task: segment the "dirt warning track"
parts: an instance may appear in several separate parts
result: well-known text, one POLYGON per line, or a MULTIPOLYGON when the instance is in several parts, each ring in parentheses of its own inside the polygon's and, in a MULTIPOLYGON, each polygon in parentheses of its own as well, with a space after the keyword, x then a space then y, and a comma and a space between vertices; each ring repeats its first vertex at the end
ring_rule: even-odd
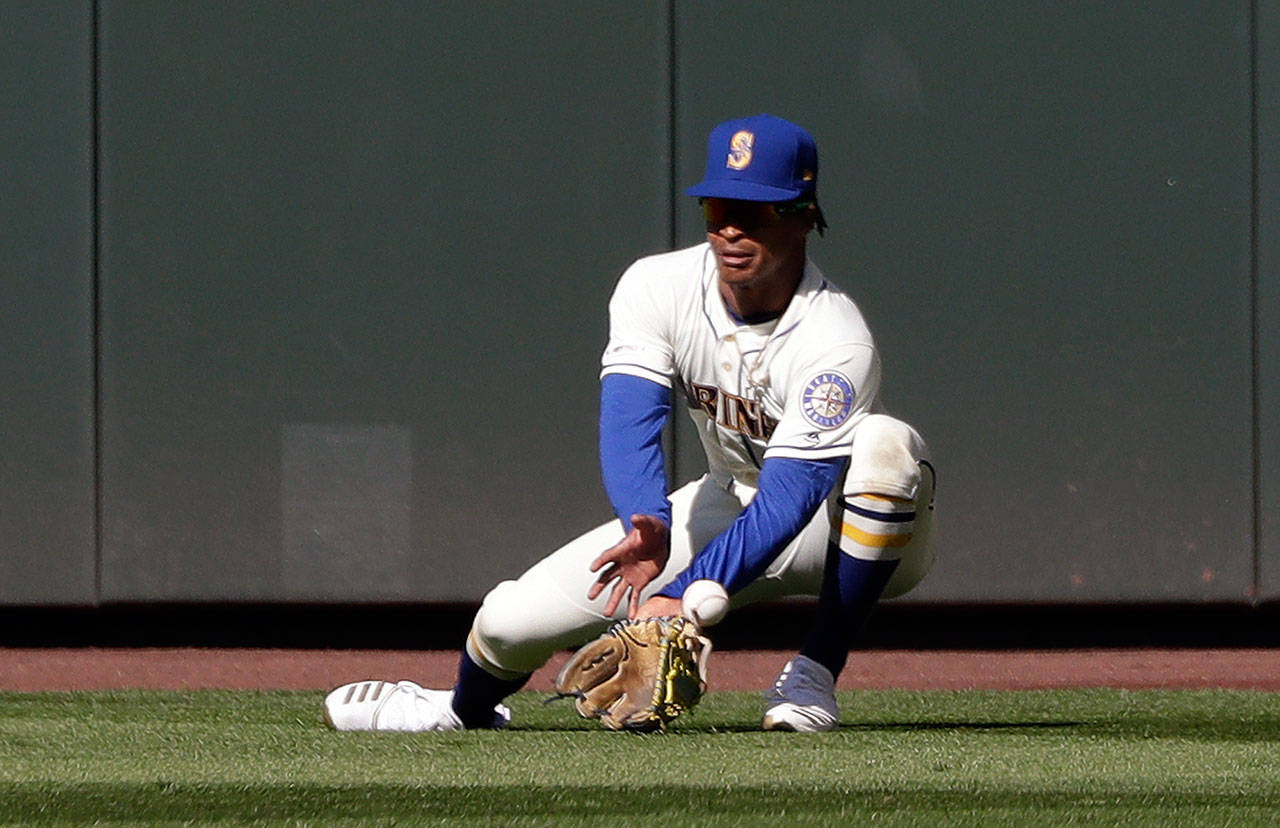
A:
MULTIPOLYGON (((0 690, 25 692, 131 688, 192 689, 196 688, 322 690, 362 678, 410 679, 429 687, 451 687, 458 656, 456 651, 227 648, 0 648, 0 690)), ((843 689, 1037 689, 1070 687, 1161 688, 1220 688, 1280 691, 1280 650, 1265 648, 1215 649, 1119 649, 999 651, 963 650, 878 650, 853 653, 837 685, 843 689)), ((710 678, 713 691, 767 689, 791 653, 778 650, 732 650, 713 653, 710 678)), ((528 688, 546 692, 568 653, 557 654, 529 683, 528 688)))

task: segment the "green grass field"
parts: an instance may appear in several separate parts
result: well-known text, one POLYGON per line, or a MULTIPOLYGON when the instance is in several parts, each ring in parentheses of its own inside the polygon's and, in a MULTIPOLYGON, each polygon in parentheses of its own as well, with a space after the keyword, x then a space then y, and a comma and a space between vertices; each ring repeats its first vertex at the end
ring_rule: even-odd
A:
POLYGON ((513 698, 516 723, 509 731, 405 735, 333 733, 323 726, 318 708, 323 694, 218 691, 0 694, 0 819, 6 823, 451 824, 545 825, 831 825, 873 820, 878 824, 1270 824, 1280 818, 1280 694, 1219 691, 1187 692, 1079 690, 1044 692, 842 692, 843 728, 833 734, 803 735, 758 732, 759 697, 751 693, 715 693, 670 732, 645 736, 604 732, 577 717, 568 703, 545 705, 536 693, 513 698))

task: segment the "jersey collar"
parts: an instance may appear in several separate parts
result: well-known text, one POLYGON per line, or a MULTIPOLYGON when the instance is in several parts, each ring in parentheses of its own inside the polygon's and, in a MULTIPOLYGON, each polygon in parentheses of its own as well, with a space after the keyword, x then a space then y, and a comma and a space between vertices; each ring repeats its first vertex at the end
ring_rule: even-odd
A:
MULTIPOLYGON (((827 281, 815 263, 806 256, 803 275, 785 311, 776 322, 773 338, 785 335, 801 321, 816 296, 826 289, 827 281)), ((709 244, 705 244, 702 285, 703 313, 720 339, 742 327, 730 314, 718 292, 718 268, 709 244)))

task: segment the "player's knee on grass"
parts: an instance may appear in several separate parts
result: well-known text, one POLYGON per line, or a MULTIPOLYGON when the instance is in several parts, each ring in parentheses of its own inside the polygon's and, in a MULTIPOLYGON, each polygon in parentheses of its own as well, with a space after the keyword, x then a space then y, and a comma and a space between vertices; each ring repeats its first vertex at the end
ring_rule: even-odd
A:
POLYGON ((526 615, 517 611, 522 591, 516 581, 502 581, 486 595, 475 617, 467 642, 467 650, 473 661, 487 671, 501 678, 513 678, 517 675, 531 672, 541 665, 533 654, 526 615))
POLYGON ((510 679, 530 673, 539 668, 558 650, 578 644, 597 634, 608 622, 558 598, 561 593, 553 586, 540 583, 531 577, 516 581, 503 581, 487 594, 474 620, 467 642, 467 652, 478 665, 499 678, 510 679))

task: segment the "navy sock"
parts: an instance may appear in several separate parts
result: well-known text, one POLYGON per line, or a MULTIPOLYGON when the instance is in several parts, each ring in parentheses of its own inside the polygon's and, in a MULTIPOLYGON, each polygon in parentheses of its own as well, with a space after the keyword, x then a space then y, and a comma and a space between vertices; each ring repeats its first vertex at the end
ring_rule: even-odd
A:
POLYGON ((866 622, 897 565, 897 560, 868 560, 856 558, 842 552, 834 545, 829 544, 817 616, 800 653, 826 667, 837 677, 843 668, 854 639, 866 622))
POLYGON ((454 687, 452 708, 467 729, 488 728, 492 726, 495 706, 509 695, 519 690, 528 680, 531 673, 511 680, 495 677, 475 663, 464 649, 460 658, 457 682, 454 687))

